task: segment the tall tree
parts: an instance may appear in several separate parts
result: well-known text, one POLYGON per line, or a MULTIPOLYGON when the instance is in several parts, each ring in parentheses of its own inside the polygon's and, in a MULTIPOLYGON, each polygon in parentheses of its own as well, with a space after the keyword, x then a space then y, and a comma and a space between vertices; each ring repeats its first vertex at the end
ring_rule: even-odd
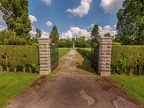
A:
POLYGON ((30 35, 29 32, 31 29, 31 23, 28 17, 28 0, 0 0, 0 9, 3 14, 4 14, 3 17, 3 18, 7 25, 8 29, 9 30, 13 31, 14 35, 14 36, 18 36, 26 38, 28 40, 30 39, 30 35))
POLYGON ((39 38, 41 37, 41 29, 40 31, 37 27, 36 32, 36 36, 34 37, 39 38))
POLYGON ((52 31, 50 35, 50 39, 52 39, 52 43, 57 43, 59 39, 59 35, 57 29, 56 25, 55 27, 54 25, 52 31))
POLYGON ((104 34, 105 37, 111 37, 111 34, 109 33, 104 34))
POLYGON ((144 1, 142 0, 125 0, 123 3, 123 5, 121 9, 120 8, 117 14, 118 21, 117 26, 118 33, 118 37, 117 37, 120 42, 122 42, 122 44, 144 44, 144 1), (128 39, 129 41, 129 42, 127 41, 128 39))
POLYGON ((91 40, 92 44, 91 44, 94 48, 94 45, 95 47, 98 42, 99 35, 99 31, 98 24, 95 24, 93 29, 91 33, 92 42, 91 40))

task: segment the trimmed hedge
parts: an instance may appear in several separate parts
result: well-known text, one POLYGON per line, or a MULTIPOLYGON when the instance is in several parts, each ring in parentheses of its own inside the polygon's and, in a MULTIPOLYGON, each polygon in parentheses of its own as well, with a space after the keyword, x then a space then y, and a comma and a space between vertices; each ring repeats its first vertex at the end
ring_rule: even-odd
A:
POLYGON ((24 67, 28 66, 34 68, 39 68, 37 67, 38 63, 38 48, 37 46, 23 45, 0 45, 0 64, 3 68, 7 67, 5 68, 14 68, 19 66, 20 68, 21 66, 24 67))
POLYGON ((141 71, 144 65, 144 46, 113 46, 112 49, 112 59, 111 64, 112 62, 112 66, 113 70, 115 67, 116 71, 123 71, 124 73, 125 69, 131 73, 129 74, 132 74, 132 70, 135 69, 138 74, 140 74, 140 69, 141 71))
MULTIPOLYGON (((121 74, 126 73, 132 74, 133 73, 139 74, 139 75, 143 73, 144 75, 144 46, 112 46, 112 54, 111 63, 112 73, 115 73, 116 72, 121 74)), ((82 48, 84 49, 77 49, 77 51, 81 53, 87 57, 87 58, 91 59, 91 51, 86 50, 88 49, 82 48)))
POLYGON ((84 49, 78 48, 77 51, 84 55, 89 59, 91 60, 91 51, 87 49, 83 48, 84 49))

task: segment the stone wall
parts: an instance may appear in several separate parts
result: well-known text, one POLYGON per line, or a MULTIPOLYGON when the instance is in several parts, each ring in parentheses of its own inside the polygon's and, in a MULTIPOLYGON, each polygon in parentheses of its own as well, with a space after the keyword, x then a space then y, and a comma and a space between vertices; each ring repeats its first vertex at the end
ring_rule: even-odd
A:
POLYGON ((39 47, 39 56, 40 70, 40 74, 43 75, 47 75, 51 73, 51 54, 50 50, 51 40, 47 38, 40 38, 38 39, 39 47))
POLYGON ((111 57, 112 43, 112 38, 110 37, 101 37, 103 38, 99 38, 98 43, 99 41, 99 49, 98 64, 98 74, 101 76, 107 76, 111 75, 111 57))

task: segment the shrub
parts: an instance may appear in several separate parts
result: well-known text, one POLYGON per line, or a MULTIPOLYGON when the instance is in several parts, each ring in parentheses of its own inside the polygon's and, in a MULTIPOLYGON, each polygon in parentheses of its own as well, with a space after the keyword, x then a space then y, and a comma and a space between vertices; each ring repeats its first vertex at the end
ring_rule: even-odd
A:
POLYGON ((7 67, 7 69, 10 68, 14 68, 18 66, 26 67, 27 66, 31 67, 32 65, 33 64, 38 65, 38 47, 36 46, 22 45, 16 46, 18 45, 0 45, 0 62, 3 67, 7 67))
POLYGON ((91 59, 91 51, 89 50, 87 50, 79 48, 78 47, 77 51, 84 55, 89 59, 91 59))
POLYGON ((132 69, 135 68, 139 68, 138 71, 141 67, 142 69, 144 65, 144 46, 113 46, 112 49, 112 57, 111 61, 112 59, 111 63, 113 68, 114 68, 120 65, 121 63, 121 66, 123 61, 123 65, 126 65, 121 67, 124 67, 120 69, 120 68, 116 70, 119 71, 120 71, 124 69, 125 66, 125 69, 129 69, 130 74, 132 73, 132 69))

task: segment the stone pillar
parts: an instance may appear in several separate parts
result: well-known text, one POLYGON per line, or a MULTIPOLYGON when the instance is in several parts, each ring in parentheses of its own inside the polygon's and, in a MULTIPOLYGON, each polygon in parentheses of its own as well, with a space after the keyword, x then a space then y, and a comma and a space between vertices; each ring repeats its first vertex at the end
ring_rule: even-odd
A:
POLYGON ((111 75, 111 57, 112 43, 112 38, 110 37, 101 37, 103 38, 99 38, 99 51, 98 66, 98 74, 101 76, 107 76, 111 75))
POLYGON ((40 70, 40 74, 43 75, 47 75, 51 73, 51 54, 50 50, 51 40, 47 38, 40 38, 38 39, 39 47, 39 56, 40 70))

